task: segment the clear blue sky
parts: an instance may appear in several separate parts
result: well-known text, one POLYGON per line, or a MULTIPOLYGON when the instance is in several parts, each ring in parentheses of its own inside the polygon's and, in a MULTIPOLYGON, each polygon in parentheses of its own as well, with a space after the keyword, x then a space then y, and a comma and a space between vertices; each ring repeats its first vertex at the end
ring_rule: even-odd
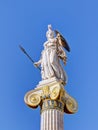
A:
POLYGON ((69 94, 74 97, 78 101, 79 109, 77 113, 73 115, 64 114, 64 126, 65 130, 98 130, 98 1, 96 0, 41 0, 0 0, 0 130, 40 130, 40 108, 33 110, 26 106, 24 102, 24 96, 26 92, 34 88, 38 83, 41 79, 39 70, 35 69, 32 64, 19 49, 18 45, 22 44, 27 51, 32 57, 36 61, 39 59, 41 51, 43 48, 43 43, 46 39, 45 34, 48 24, 52 24, 53 29, 58 29, 65 37, 69 43, 71 49, 71 53, 67 53, 68 57, 68 61, 67 65, 65 69, 68 75, 69 80, 66 89, 69 94))

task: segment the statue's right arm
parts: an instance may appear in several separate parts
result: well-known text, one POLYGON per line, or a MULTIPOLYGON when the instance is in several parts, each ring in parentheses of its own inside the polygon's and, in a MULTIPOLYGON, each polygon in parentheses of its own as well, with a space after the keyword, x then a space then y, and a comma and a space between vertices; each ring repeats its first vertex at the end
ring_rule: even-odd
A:
POLYGON ((34 63, 35 67, 38 67, 41 63, 41 58, 39 61, 34 63))
POLYGON ((43 52, 42 50, 40 60, 34 63, 34 66, 37 67, 42 63, 42 58, 43 52))

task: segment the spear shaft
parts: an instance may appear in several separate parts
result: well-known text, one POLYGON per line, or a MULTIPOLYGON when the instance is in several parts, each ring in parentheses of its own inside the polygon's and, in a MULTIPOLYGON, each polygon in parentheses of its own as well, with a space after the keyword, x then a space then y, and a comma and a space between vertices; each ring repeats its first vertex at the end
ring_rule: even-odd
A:
MULTIPOLYGON (((35 67, 34 62, 34 61, 29 55, 24 48, 20 45, 19 46, 19 47, 21 50, 29 59, 33 64, 35 67)), ((40 70, 41 70, 40 67, 36 67, 40 70)))

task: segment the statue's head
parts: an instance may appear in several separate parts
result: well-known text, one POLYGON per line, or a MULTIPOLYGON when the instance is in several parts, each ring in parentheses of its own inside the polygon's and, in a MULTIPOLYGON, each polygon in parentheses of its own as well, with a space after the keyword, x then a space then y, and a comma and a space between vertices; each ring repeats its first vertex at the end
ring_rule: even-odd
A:
POLYGON ((48 25, 48 32, 47 30, 46 35, 47 39, 52 38, 50 39, 54 38, 54 31, 52 30, 52 26, 50 25, 48 25))

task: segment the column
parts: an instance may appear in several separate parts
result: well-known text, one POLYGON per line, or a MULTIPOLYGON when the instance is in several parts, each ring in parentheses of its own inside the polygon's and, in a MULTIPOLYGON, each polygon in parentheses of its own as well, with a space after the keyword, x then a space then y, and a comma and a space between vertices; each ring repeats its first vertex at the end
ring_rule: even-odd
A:
POLYGON ((41 113, 41 130, 64 130, 63 124, 64 126, 63 121, 63 112, 56 109, 48 109, 50 110, 46 110, 41 113))

